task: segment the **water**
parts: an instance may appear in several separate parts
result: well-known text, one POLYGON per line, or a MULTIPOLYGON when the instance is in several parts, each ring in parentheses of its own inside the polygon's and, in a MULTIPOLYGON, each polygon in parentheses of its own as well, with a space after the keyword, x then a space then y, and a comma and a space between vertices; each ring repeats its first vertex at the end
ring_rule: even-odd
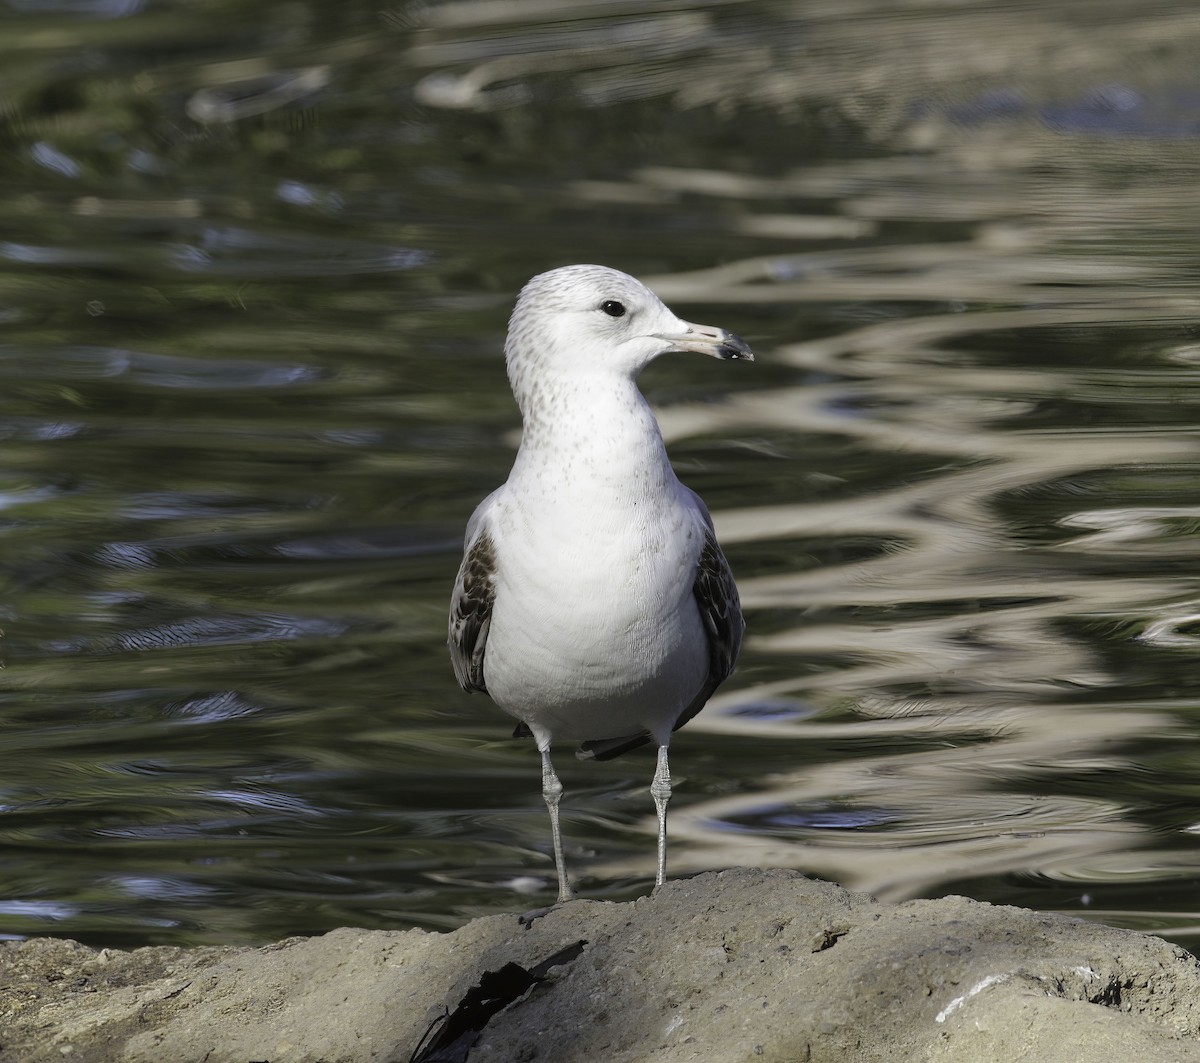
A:
MULTIPOLYGON (((0 174, 0 541, 3 625, 0 934, 65 934, 98 944, 253 942, 344 925, 442 928, 553 896, 537 757, 486 699, 457 691, 444 650, 445 612, 466 516, 507 473, 518 423, 498 354, 514 292, 530 274, 570 261, 600 261, 647 278, 683 316, 739 331, 759 353, 752 367, 677 356, 644 375, 681 476, 708 500, 741 585, 750 628, 740 671, 674 745, 673 872, 746 864, 788 865, 893 899, 950 893, 1071 912, 1195 941, 1200 604, 1195 422, 1199 393, 1196 22, 1189 3, 963 4, 585 3, 556 20, 536 3, 168 5, 164 3, 9 4, 0 31, 5 162, 0 174)), ((653 879, 649 753, 582 766, 562 751, 568 860, 589 897, 630 898, 653 879)))

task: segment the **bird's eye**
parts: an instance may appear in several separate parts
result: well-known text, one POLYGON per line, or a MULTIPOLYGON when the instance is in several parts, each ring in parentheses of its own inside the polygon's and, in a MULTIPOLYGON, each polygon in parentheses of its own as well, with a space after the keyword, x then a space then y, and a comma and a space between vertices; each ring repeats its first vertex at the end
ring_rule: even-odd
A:
POLYGON ((600 309, 606 314, 613 317, 621 317, 627 312, 625 306, 621 302, 613 300, 606 300, 601 304, 600 309))

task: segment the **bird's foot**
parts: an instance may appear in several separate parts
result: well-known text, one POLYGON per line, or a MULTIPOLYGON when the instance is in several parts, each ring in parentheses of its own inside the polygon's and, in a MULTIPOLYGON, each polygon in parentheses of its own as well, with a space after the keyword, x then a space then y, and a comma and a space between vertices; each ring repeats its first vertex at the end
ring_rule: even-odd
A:
POLYGON ((531 910, 524 913, 518 916, 518 922, 523 928, 527 929, 537 920, 547 915, 559 907, 565 902, 557 902, 555 904, 531 910))
POLYGON ((561 908, 568 903, 601 903, 600 901, 590 898, 573 897, 566 900, 561 900, 551 905, 531 910, 518 916, 518 921, 526 930, 537 920, 561 908))

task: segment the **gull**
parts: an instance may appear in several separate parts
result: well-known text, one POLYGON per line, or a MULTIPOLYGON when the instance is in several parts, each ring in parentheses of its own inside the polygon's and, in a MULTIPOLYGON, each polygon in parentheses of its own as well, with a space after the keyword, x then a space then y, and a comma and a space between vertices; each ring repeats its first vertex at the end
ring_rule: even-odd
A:
POLYGON ((571 265, 539 274, 523 287, 511 316, 505 348, 508 376, 524 422, 520 447, 507 482, 482 501, 469 520, 449 617, 449 649, 456 677, 466 692, 486 692, 499 707, 519 721, 513 737, 533 737, 542 757, 543 797, 549 813, 560 904, 571 899, 558 810, 563 788, 550 760, 556 739, 580 740, 579 758, 606 760, 653 741, 658 749, 651 791, 658 819, 657 887, 666 882, 666 812, 672 789, 667 753, 672 733, 695 716, 735 666, 745 629, 737 589, 704 502, 674 475, 655 416, 635 383, 640 371, 660 354, 692 351, 727 360, 754 360, 748 344, 730 331, 682 321, 636 278, 602 265, 571 265))

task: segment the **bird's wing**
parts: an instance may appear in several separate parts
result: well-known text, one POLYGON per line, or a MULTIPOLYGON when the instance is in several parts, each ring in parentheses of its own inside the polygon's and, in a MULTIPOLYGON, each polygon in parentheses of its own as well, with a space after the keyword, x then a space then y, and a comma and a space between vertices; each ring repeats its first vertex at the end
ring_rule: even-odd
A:
POLYGON ((495 548, 488 526, 488 512, 497 493, 493 493, 478 506, 467 525, 464 554, 450 604, 448 644, 455 675, 464 690, 486 692, 484 673, 484 657, 495 595, 495 548))
POLYGON ((705 510, 706 530, 693 591, 708 638, 709 668, 705 683, 698 695, 677 720, 673 729, 679 729, 697 714, 716 690, 734 670, 740 652, 745 626, 736 584, 727 560, 718 543, 708 514, 705 510))
MULTIPOLYGON (((677 730, 698 714, 718 687, 734 670, 743 639, 744 623, 737 587, 728 563, 718 543, 710 516, 702 500, 688 489, 704 528, 704 536, 693 585, 693 593, 707 637, 709 662, 708 672, 701 689, 676 720, 672 730, 677 730)), ((582 759, 607 760, 651 741, 649 733, 644 731, 627 737, 584 742, 577 754, 582 759)))

